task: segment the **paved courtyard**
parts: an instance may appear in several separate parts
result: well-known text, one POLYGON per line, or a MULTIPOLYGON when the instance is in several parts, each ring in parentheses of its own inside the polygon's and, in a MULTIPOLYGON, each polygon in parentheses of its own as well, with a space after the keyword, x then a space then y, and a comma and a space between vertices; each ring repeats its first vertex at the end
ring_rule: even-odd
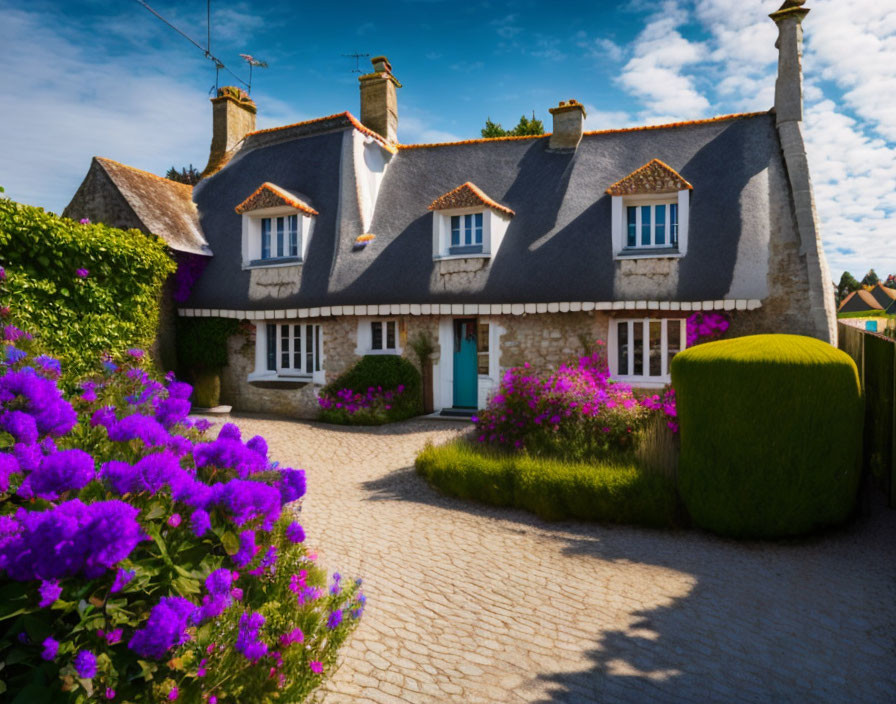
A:
POLYGON ((413 457, 426 441, 441 442, 458 432, 461 424, 419 420, 373 429, 345 429, 306 423, 239 417, 244 433, 266 435, 273 457, 290 466, 307 468, 309 488, 302 515, 309 541, 325 567, 349 577, 362 576, 369 602, 361 624, 345 648, 343 664, 325 686, 324 703, 507 702, 896 702, 896 512, 877 507, 871 517, 847 529, 810 540, 780 544, 736 544, 691 531, 672 533, 570 522, 549 524, 517 510, 493 509, 440 496, 412 471, 413 457))

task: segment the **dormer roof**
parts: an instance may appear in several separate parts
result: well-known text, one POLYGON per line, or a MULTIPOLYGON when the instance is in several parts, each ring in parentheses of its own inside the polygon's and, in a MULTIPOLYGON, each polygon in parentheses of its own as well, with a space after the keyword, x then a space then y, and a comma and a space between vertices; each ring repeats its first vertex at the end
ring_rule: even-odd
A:
POLYGON ((265 208, 286 206, 294 208, 308 215, 316 216, 320 214, 306 202, 301 195, 269 182, 265 182, 241 203, 235 207, 235 212, 241 214, 246 212, 265 208))
POLYGON ((619 196, 641 194, 652 194, 671 193, 683 190, 690 190, 694 187, 671 167, 658 159, 654 159, 612 185, 605 191, 612 196, 619 196))
POLYGON ((442 210, 485 206, 497 212, 511 217, 515 214, 513 210, 497 202, 488 196, 472 182, 468 181, 444 194, 429 204, 428 210, 442 210))

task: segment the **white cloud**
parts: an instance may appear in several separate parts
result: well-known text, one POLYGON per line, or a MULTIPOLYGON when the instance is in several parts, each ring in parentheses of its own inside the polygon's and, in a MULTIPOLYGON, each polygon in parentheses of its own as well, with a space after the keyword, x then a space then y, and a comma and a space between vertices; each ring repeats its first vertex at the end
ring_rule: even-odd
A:
POLYGON ((416 144, 460 141, 466 138, 449 132, 431 127, 431 121, 424 117, 423 118, 411 115, 402 115, 398 127, 399 142, 407 144, 416 144))
POLYGON ((628 126, 632 123, 631 115, 623 111, 605 111, 599 110, 593 106, 585 104, 586 116, 584 127, 585 131, 595 131, 611 129, 616 129, 628 126))

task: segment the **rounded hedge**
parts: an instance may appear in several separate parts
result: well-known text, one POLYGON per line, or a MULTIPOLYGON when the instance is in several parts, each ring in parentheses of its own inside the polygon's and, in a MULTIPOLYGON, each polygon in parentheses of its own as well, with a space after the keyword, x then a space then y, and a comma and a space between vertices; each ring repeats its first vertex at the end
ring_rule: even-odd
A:
POLYGON ((347 389, 362 393, 371 388, 392 391, 403 385, 403 391, 395 396, 387 410, 382 408, 363 409, 351 414, 340 408, 321 409, 320 420, 334 423, 360 425, 374 425, 402 420, 422 413, 421 375, 414 365, 405 358, 395 355, 366 355, 347 371, 321 390, 321 396, 334 398, 340 390, 347 389))
POLYGON ((793 335, 778 334, 749 336, 697 345, 676 355, 672 364, 672 384, 676 390, 681 436, 679 492, 695 524, 731 537, 776 537, 803 534, 821 526, 843 522, 852 512, 859 482, 864 404, 856 365, 847 354, 817 339, 793 335))

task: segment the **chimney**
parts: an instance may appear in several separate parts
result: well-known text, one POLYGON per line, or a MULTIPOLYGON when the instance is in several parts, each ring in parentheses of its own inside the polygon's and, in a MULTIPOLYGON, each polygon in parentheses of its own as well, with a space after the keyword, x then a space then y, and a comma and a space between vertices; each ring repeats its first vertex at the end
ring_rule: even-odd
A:
POLYGON ((393 143, 397 142, 397 129, 398 119, 396 89, 401 87, 400 83, 392 74, 391 66, 386 56, 378 56, 371 59, 374 68, 374 72, 359 77, 361 102, 361 121, 363 125, 377 133, 389 142, 393 143))
POLYGON ((553 117, 553 128, 548 147, 553 150, 564 150, 575 149, 581 140, 583 132, 584 120, 586 116, 584 106, 574 99, 567 101, 560 101, 558 106, 549 110, 553 117))
POLYGON ((218 89, 216 97, 211 99, 213 110, 213 132, 208 163, 202 173, 203 178, 212 175, 224 167, 233 155, 235 148, 248 133, 255 130, 257 108, 250 97, 241 89, 229 86, 218 89))
POLYGON ((801 65, 803 32, 801 24, 803 19, 809 12, 809 8, 802 8, 806 0, 786 0, 781 8, 770 15, 778 27, 779 35, 776 45, 779 51, 778 72, 775 93, 775 108, 777 124, 790 121, 801 121, 803 108, 802 89, 802 69, 801 65))

